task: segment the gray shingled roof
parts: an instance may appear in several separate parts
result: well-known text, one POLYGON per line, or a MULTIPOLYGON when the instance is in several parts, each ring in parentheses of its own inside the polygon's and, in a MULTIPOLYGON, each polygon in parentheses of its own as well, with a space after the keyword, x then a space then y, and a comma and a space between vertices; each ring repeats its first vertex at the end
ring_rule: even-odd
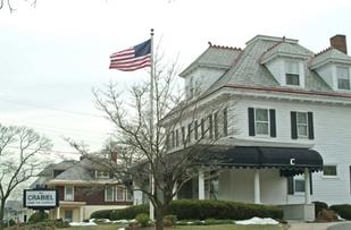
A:
POLYGON ((199 66, 203 67, 218 68, 227 69, 231 68, 234 63, 234 62, 241 52, 241 49, 229 47, 225 47, 213 45, 209 45, 211 46, 203 53, 191 64, 183 71, 178 75, 183 76, 184 76, 195 68, 199 66))
POLYGON ((342 63, 351 64, 351 57, 348 56, 342 52, 334 48, 328 48, 328 49, 316 55, 314 59, 312 61, 310 66, 314 69, 314 68, 318 68, 319 66, 331 61, 342 63))
POLYGON ((267 62, 272 59, 278 56, 289 57, 294 57, 298 58, 307 59, 313 56, 313 52, 310 51, 301 46, 296 43, 287 42, 283 41, 277 43, 271 47, 271 48, 264 52, 261 58, 261 62, 262 64, 267 62))
MULTIPOLYGON (((279 85, 279 84, 265 66, 261 62, 263 57, 267 58, 275 52, 287 52, 306 56, 309 55, 310 59, 314 57, 313 53, 296 43, 291 42, 284 44, 283 38, 267 39, 256 39, 254 41, 250 41, 235 62, 231 69, 229 70, 216 82, 213 85, 205 94, 212 92, 223 86, 230 85, 262 86, 265 87, 285 87, 279 85)), ((330 92, 332 90, 317 73, 305 67, 305 90, 330 92)), ((293 41, 290 38, 289 41, 293 41)))

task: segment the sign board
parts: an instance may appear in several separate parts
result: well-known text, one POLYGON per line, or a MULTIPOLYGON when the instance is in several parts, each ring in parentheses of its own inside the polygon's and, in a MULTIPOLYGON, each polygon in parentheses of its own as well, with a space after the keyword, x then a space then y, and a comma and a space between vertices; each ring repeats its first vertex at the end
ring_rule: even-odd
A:
POLYGON ((57 190, 47 189, 34 189, 30 190, 24 190, 24 207, 32 208, 36 209, 47 209, 55 207, 57 207, 59 203, 58 193, 57 190))

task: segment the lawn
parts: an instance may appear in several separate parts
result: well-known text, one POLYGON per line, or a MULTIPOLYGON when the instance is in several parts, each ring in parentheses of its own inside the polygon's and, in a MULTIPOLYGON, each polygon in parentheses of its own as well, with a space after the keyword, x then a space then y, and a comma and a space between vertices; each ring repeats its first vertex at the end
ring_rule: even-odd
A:
MULTIPOLYGON (((196 225, 178 226, 170 228, 165 228, 168 230, 220 230, 282 230, 287 229, 285 226, 281 225, 251 225, 247 226, 230 224, 224 224, 220 225, 196 225)), ((97 230, 114 230, 118 229, 117 225, 103 224, 105 225, 101 225, 92 227, 75 227, 67 228, 70 230, 80 230, 84 229, 97 230)), ((143 228, 143 230, 154 230, 154 228, 143 228)))

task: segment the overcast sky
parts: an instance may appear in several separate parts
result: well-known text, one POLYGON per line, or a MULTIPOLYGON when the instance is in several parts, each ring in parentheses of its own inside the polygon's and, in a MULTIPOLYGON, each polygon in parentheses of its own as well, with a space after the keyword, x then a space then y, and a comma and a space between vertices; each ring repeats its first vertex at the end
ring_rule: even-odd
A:
POLYGON ((5 125, 11 124, 28 126, 47 136, 54 141, 53 155, 57 152, 69 153, 74 151, 62 140, 62 136, 84 141, 91 146, 90 150, 98 150, 112 131, 111 125, 101 117, 102 113, 95 108, 94 99, 91 92, 92 88, 100 88, 110 81, 116 82, 125 87, 137 81, 145 80, 149 77, 145 69, 129 73, 108 69, 110 54, 137 44, 149 38, 150 28, 155 28, 155 42, 160 44, 168 59, 174 58, 179 54, 179 64, 185 67, 206 49, 208 40, 215 44, 244 48, 247 41, 258 34, 286 37, 298 39, 300 44, 316 53, 329 46, 329 38, 336 34, 344 34, 348 36, 347 41, 351 46, 351 1, 347 0, 292 1, 272 0, 247 0, 243 1, 223 0, 102 0, 39 0, 35 8, 30 7, 21 0, 12 0, 17 10, 12 14, 5 8, 0 11, 0 122, 5 125))

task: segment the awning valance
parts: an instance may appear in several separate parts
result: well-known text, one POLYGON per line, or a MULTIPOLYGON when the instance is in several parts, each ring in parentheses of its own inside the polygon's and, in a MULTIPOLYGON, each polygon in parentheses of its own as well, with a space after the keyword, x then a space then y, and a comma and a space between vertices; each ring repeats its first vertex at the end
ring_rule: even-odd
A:
POLYGON ((282 175, 287 176, 303 173, 305 168, 306 168, 313 172, 322 170, 323 166, 323 160, 320 154, 314 150, 303 148, 272 147, 267 147, 238 146, 234 147, 217 149, 206 149, 200 158, 201 158, 200 163, 205 166, 234 167, 266 168, 280 168, 282 175))

